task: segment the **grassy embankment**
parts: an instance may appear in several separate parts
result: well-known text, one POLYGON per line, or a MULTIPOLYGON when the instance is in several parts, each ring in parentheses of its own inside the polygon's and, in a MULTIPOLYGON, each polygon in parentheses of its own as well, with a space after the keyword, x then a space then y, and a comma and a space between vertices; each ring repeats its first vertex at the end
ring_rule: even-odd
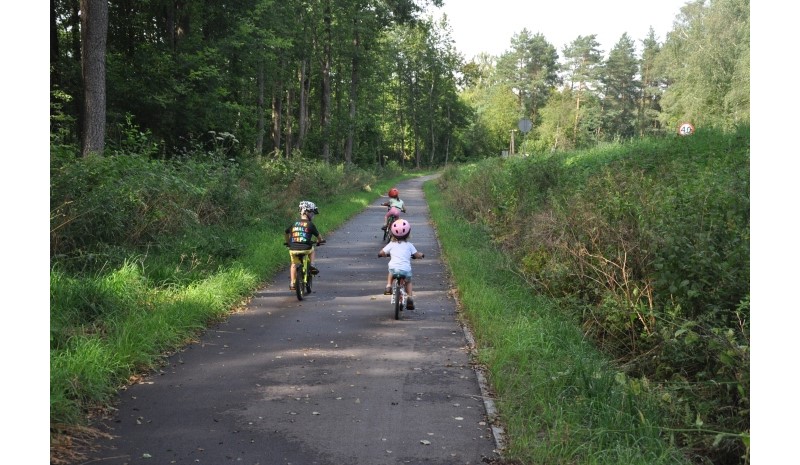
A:
POLYGON ((749 129, 734 134, 710 133, 608 146, 590 151, 529 158, 495 159, 447 170, 437 183, 426 183, 426 194, 449 267, 457 286, 463 315, 475 332, 479 361, 488 371, 508 437, 507 458, 525 463, 587 464, 749 463, 749 129))

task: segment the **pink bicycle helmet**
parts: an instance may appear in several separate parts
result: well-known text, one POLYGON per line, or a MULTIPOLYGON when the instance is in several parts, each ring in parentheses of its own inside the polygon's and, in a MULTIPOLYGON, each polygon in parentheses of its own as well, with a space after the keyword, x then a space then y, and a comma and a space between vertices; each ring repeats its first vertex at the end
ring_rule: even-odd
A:
POLYGON ((406 236, 410 233, 411 227, 410 223, 404 219, 397 219, 391 226, 391 230, 393 235, 398 238, 402 238, 406 236))

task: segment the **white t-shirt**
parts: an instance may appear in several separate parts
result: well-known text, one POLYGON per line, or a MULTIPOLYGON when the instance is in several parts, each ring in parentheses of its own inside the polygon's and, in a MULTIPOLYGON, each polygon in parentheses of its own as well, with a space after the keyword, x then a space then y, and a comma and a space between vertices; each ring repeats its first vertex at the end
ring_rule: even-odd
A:
POLYGON ((390 198, 388 202, 390 208, 391 207, 395 207, 401 210, 404 208, 404 201, 403 201, 398 198, 390 198))
POLYGON ((412 243, 404 241, 391 241, 381 250, 385 253, 391 255, 388 267, 390 269, 394 269, 411 272, 411 256, 418 251, 412 243))

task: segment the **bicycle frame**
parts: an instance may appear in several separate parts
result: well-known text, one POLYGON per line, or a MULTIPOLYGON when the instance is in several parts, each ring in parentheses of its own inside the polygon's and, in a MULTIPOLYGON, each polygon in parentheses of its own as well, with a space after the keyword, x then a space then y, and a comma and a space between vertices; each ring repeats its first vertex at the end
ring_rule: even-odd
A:
MULTIPOLYGON (((307 252, 309 253, 298 254, 300 257, 300 263, 292 265, 295 271, 294 285, 297 298, 302 301, 305 295, 312 293, 312 287, 313 275, 310 270, 311 260, 311 253, 312 249, 307 252)), ((321 245, 322 243, 316 242, 313 246, 321 245)))
POLYGON ((392 278, 392 288, 391 301, 394 311, 395 320, 400 320, 400 313, 405 310, 407 302, 407 294, 405 288, 405 276, 395 274, 392 278))
POLYGON ((384 234, 383 238, 384 242, 388 243, 391 239, 392 235, 391 230, 391 225, 400 217, 398 217, 394 215, 390 215, 387 219, 385 226, 384 234))
POLYGON ((301 263, 293 265, 295 268, 295 289, 298 300, 303 300, 304 296, 305 295, 311 292, 311 288, 310 283, 312 278, 309 271, 310 261, 310 254, 303 254, 301 258, 301 263))

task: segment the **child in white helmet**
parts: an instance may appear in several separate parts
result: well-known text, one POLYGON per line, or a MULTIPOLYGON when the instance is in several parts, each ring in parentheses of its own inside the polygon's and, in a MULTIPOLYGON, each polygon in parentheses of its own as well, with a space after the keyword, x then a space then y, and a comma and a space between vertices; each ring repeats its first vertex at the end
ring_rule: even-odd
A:
MULTIPOLYGON (((320 213, 317 207, 313 202, 304 200, 299 203, 300 218, 286 228, 284 236, 284 243, 289 249, 291 261, 293 265, 301 263, 301 256, 305 254, 310 254, 311 264, 310 270, 312 274, 318 274, 318 269, 314 266, 315 260, 315 253, 313 237, 317 238, 317 243, 323 243, 325 242, 312 220, 315 214, 320 213)), ((294 266, 290 266, 290 290, 295 290, 294 286, 296 270, 294 266)))

